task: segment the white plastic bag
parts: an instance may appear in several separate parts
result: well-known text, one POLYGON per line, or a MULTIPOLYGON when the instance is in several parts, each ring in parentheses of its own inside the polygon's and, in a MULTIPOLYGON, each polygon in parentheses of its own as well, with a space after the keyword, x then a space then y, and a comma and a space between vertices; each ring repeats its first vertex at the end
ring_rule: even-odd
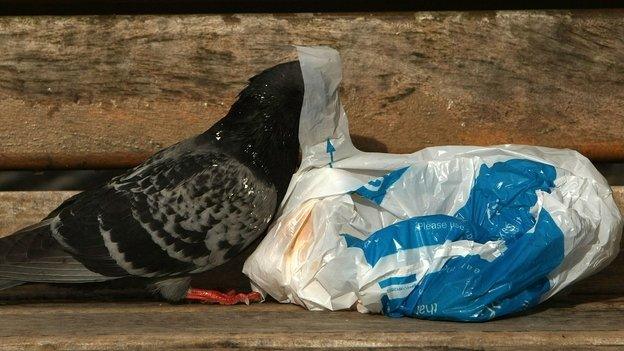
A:
POLYGON ((617 255, 622 228, 621 217, 606 181, 586 158, 574 151, 531 146, 507 145, 488 147, 454 146, 428 148, 409 155, 366 153, 355 149, 350 140, 346 116, 338 97, 338 85, 341 79, 340 56, 333 49, 298 47, 305 86, 299 136, 302 150, 302 165, 292 179, 277 219, 260 245, 244 265, 244 272, 251 278, 254 289, 285 303, 296 303, 312 310, 337 310, 357 307, 358 311, 433 319, 482 321, 527 309, 552 296, 566 286, 603 268, 617 255))

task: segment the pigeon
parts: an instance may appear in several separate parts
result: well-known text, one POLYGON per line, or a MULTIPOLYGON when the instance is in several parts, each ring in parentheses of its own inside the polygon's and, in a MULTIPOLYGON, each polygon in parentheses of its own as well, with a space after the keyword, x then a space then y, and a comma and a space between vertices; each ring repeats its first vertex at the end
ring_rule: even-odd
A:
POLYGON ((68 199, 41 221, 0 239, 0 290, 30 282, 55 283, 78 283, 99 282, 130 277, 146 279, 148 288, 170 302, 189 300, 230 304, 260 300, 257 293, 228 293, 190 288, 190 276, 219 266, 238 254, 265 232, 286 192, 289 182, 299 163, 299 117, 303 101, 304 87, 301 69, 297 60, 272 67, 251 78, 227 114, 205 132, 161 150, 141 164, 112 179, 103 185, 80 193, 68 199))

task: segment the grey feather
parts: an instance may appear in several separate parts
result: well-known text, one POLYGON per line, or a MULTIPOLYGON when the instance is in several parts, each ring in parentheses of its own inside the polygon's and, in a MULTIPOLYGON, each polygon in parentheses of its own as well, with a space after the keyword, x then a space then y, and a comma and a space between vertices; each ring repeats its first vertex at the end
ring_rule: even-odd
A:
POLYGON ((164 298, 170 301, 179 301, 185 298, 190 286, 191 278, 187 276, 185 277, 176 277, 164 279, 157 280, 153 282, 150 287, 153 293, 160 294, 164 298))
POLYGON ((8 289, 10 288, 24 284, 25 283, 21 281, 9 280, 0 279, 0 290, 8 289))
POLYGON ((96 282, 109 279, 87 269, 62 248, 51 236, 50 220, 45 220, 37 224, 30 226, 0 240, 0 280, 7 280, 21 282, 96 282))

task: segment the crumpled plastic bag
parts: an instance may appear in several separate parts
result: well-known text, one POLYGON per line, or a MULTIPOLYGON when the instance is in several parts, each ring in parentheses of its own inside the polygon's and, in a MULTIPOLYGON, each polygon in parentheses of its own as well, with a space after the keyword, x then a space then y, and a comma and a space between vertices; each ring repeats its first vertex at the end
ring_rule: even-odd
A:
POLYGON ((259 246, 245 264, 244 271, 251 279, 254 290, 270 295, 280 302, 299 304, 311 310, 335 310, 356 308, 361 312, 381 313, 394 317, 402 316, 463 321, 484 321, 527 309, 549 298, 566 286, 603 268, 617 255, 623 222, 606 181, 587 159, 575 151, 532 146, 510 145, 487 147, 457 146, 431 147, 412 154, 367 153, 355 149, 350 140, 346 116, 338 97, 338 85, 341 79, 340 57, 336 51, 321 47, 299 47, 298 52, 305 84, 305 91, 299 134, 302 152, 302 165, 292 179, 276 220, 259 246))

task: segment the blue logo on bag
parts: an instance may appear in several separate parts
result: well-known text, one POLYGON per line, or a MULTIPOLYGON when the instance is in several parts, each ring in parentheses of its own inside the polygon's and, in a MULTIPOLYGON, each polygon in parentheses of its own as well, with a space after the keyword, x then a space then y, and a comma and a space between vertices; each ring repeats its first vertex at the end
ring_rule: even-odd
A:
MULTIPOLYGON (((364 241, 349 235, 344 235, 348 247, 361 248, 367 263, 374 267, 382 258, 420 247, 442 244, 447 241, 469 240, 478 243, 500 240, 504 241, 507 249, 491 262, 477 255, 457 256, 449 259, 439 271, 432 272, 419 279, 414 275, 387 278, 379 282, 379 286, 387 292, 382 298, 383 314, 395 317, 408 315, 422 318, 470 321, 482 321, 524 310, 539 303, 540 299, 550 288, 548 276, 563 260, 563 234, 546 210, 542 209, 535 219, 529 210, 537 203, 536 191, 551 192, 557 172, 553 166, 529 160, 515 159, 497 163, 490 167, 482 166, 476 179, 466 205, 453 216, 437 215, 414 217, 378 230, 364 241), (389 298, 389 292, 410 291, 397 297, 389 298)), ((382 192, 367 192, 359 189, 355 192, 380 205, 390 185, 397 181, 406 169, 400 169, 387 175, 379 186, 385 186, 382 192)))
POLYGON ((385 175, 382 177, 375 179, 371 181, 365 185, 355 190, 354 192, 364 197, 369 199, 379 205, 382 201, 385 196, 387 191, 404 173, 409 167, 403 167, 405 168, 398 169, 385 175))

